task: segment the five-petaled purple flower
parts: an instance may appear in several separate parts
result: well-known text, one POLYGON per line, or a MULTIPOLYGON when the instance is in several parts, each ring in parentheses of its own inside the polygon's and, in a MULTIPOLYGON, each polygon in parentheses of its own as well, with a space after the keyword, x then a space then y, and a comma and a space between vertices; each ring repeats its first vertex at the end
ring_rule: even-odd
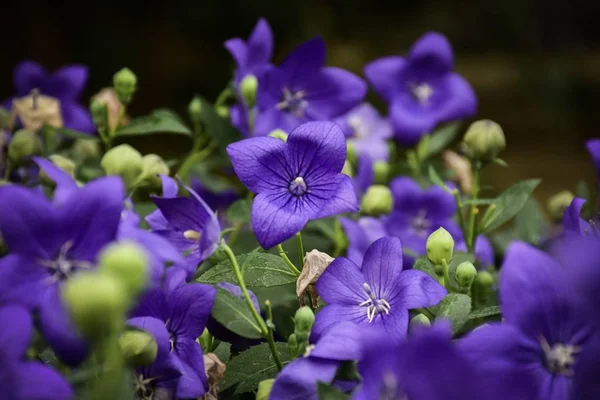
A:
POLYGON ((346 320, 361 325, 371 325, 386 331, 392 341, 398 342, 406 337, 408 325, 408 310, 436 305, 447 293, 446 289, 422 271, 402 269, 402 242, 396 237, 384 237, 374 242, 367 251, 361 268, 346 258, 336 258, 320 277, 316 285, 317 292, 327 304, 316 316, 315 324, 312 333, 318 338, 325 329, 337 322, 346 320))
POLYGON ((363 80, 348 71, 333 67, 324 67, 326 51, 324 41, 318 37, 301 44, 278 66, 268 66, 259 77, 259 85, 257 95, 257 113, 254 126, 254 136, 268 135, 273 129, 280 129, 289 132, 304 122, 318 120, 329 120, 341 115, 359 104, 366 94, 367 86, 363 80))
POLYGON ((77 271, 93 268, 98 253, 106 245, 116 239, 123 205, 124 188, 120 178, 108 177, 93 181, 69 195, 57 208, 38 192, 18 186, 9 185, 0 188, 2 203, 0 210, 0 231, 10 253, 0 260, 0 299, 21 303, 37 310, 41 332, 60 358, 71 364, 77 364, 85 357, 86 345, 73 329, 63 305, 60 295, 62 283, 77 271))
POLYGON ((269 65, 273 50, 273 33, 266 19, 260 18, 246 42, 240 38, 234 38, 227 40, 224 44, 225 48, 231 53, 236 62, 237 68, 235 72, 235 78, 236 84, 239 84, 244 77, 248 75, 252 75, 257 76, 269 65))
MULTIPOLYGON (((85 107, 78 104, 78 100, 84 88, 88 78, 88 72, 87 67, 80 65, 69 65, 59 69, 53 73, 49 73, 44 67, 33 61, 23 61, 15 67, 13 75, 13 82, 15 89, 15 97, 23 97, 28 95, 35 89, 39 90, 41 94, 53 97, 59 100, 62 118, 64 126, 77 131, 89 133, 96 132, 91 116, 85 107)), ((12 105, 12 99, 4 102, 3 107, 10 109, 12 105)))
MULTIPOLYGON (((537 249, 521 242, 515 242, 508 249, 500 274, 500 303, 505 323, 491 323, 473 331, 462 342, 462 349, 487 376, 499 376, 513 372, 531 373, 539 399, 575 399, 574 392, 585 391, 594 385, 593 381, 580 380, 577 376, 581 367, 579 359, 596 360, 600 357, 600 336, 597 321, 589 316, 594 314, 570 281, 566 266, 562 266, 557 260, 537 249)), ((586 398, 600 398, 600 392, 597 387, 594 395, 586 398)))
POLYGON ((472 116, 476 113, 477 103, 474 91, 464 79, 452 71, 454 59, 450 43, 442 34, 429 32, 422 36, 411 48, 406 58, 395 56, 385 57, 374 61, 365 67, 365 75, 373 87, 389 104, 389 116, 398 142, 408 145, 415 145, 424 134, 431 132, 438 123, 472 116))
POLYGON ((332 122, 310 122, 300 126, 290 133, 287 143, 271 137, 262 137, 246 139, 229 145, 227 149, 237 176, 248 189, 257 194, 252 205, 252 228, 259 242, 264 248, 270 248, 285 241, 301 230, 309 220, 323 218, 346 212, 358 211, 358 203, 350 177, 341 173, 346 157, 346 143, 341 129, 332 122))
POLYGON ((72 398, 73 394, 71 387, 58 372, 40 362, 26 361, 25 356, 33 335, 33 319, 25 308, 15 305, 7 305, 0 307, 0 354, 0 388, 3 398, 13 400, 67 400, 72 398))
POLYGON ((197 398, 203 395, 208 389, 208 381, 205 373, 202 349, 196 340, 202 333, 206 326, 217 291, 214 287, 198 283, 184 284, 180 277, 169 276, 164 288, 153 288, 142 298, 139 305, 131 314, 132 320, 159 319, 167 330, 170 347, 171 363, 182 374, 177 383, 177 393, 180 398, 197 398), (168 282, 175 279, 178 283, 168 282))

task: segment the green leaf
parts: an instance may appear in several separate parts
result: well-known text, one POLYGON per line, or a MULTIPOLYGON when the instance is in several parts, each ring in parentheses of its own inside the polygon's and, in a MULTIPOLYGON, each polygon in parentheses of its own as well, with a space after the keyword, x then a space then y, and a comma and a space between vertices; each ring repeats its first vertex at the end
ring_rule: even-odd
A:
POLYGON ((229 144, 242 139, 241 134, 231 125, 229 121, 217 114, 213 106, 202 97, 197 96, 201 103, 201 119, 204 125, 204 128, 210 137, 214 139, 220 149, 224 150, 229 144))
POLYGON ((517 214, 515 218, 515 227, 518 237, 522 240, 532 244, 537 245, 542 237, 546 235, 549 225, 539 204, 535 199, 530 198, 523 207, 517 214))
POLYGON ((219 359, 221 361, 224 363, 228 363, 229 360, 231 356, 231 343, 221 342, 213 352, 219 359))
POLYGON ((343 392, 342 392, 335 388, 320 381, 317 381, 317 392, 319 400, 344 400, 349 399, 349 395, 343 392))
MULTIPOLYGON (((271 352, 268 343, 262 343, 247 350, 232 358, 228 364, 225 379, 221 382, 220 390, 222 391, 232 386, 237 385, 233 394, 237 394, 255 390, 259 382, 268 379, 276 378, 278 371, 271 352)), ((276 342, 275 346, 283 365, 286 365, 292 360, 287 347, 287 343, 276 342)))
POLYGON ((192 132, 187 126, 185 126, 176 114, 168 110, 160 109, 154 111, 149 115, 133 119, 129 124, 119 129, 115 133, 115 137, 138 135, 161 134, 167 133, 170 134, 177 134, 191 136, 192 132))
POLYGON ((491 211, 487 212, 481 223, 481 232, 485 233, 497 228, 505 223, 518 213, 530 197, 534 189, 538 186, 541 181, 540 179, 533 179, 515 183, 507 189, 490 205, 491 211))
POLYGON ((487 307, 471 311, 469 314, 468 318, 469 320, 473 319, 489 317, 494 316, 502 314, 501 313, 499 306, 489 306, 487 307))
POLYGON ((452 193, 452 191, 444 182, 436 171, 434 167, 430 164, 428 171, 429 178, 433 184, 434 184, 441 187, 442 189, 448 193, 452 193))
POLYGON ((463 202, 463 205, 491 205, 497 199, 468 199, 463 202))
POLYGON ((251 212, 251 202, 246 199, 240 199, 235 202, 231 205, 227 211, 227 221, 233 225, 240 224, 246 224, 250 222, 251 212))
MULTIPOLYGON (((246 285, 250 287, 267 287, 283 285, 296 281, 297 277, 288 267, 280 256, 268 253, 253 252, 236 256, 237 261, 240 266, 246 285)), ((225 260, 206 272, 198 278, 198 282, 215 284, 221 282, 237 283, 230 260, 225 260)))
POLYGON ((43 129, 51 131, 55 134, 72 139, 81 139, 86 140, 99 141, 99 137, 91 134, 81 132, 66 128, 59 128, 48 125, 45 125, 43 129))
POLYGON ((229 330, 239 335, 247 338, 256 339, 261 338, 260 330, 255 321, 245 301, 241 298, 224 289, 217 287, 217 292, 211 313, 212 317, 229 330))
POLYGON ((471 301, 470 297, 464 294, 452 293, 446 296, 438 305, 435 313, 437 318, 444 318, 450 321, 454 333, 458 332, 460 329, 466 322, 469 318, 469 314, 471 310, 471 301))
POLYGON ((437 281, 438 277, 435 271, 435 267, 429 260, 426 256, 417 259, 412 269, 419 270, 426 273, 431 276, 431 277, 437 281))
POLYGON ((417 150, 420 160, 425 160, 438 153, 448 146, 453 141, 457 134, 461 123, 455 122, 446 125, 436 130, 430 135, 425 136, 425 139, 420 142, 417 150))

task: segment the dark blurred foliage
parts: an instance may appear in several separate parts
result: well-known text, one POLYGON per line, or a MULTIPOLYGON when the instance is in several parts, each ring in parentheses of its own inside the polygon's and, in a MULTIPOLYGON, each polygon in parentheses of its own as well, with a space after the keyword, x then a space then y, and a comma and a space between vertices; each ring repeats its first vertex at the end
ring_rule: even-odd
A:
MULTIPOLYGON (((91 74, 86 97, 110 83, 112 74, 124 65, 133 69, 139 77, 140 88, 132 107, 133 114, 144 113, 155 107, 169 106, 182 113, 194 92, 214 99, 230 77, 233 65, 222 41, 235 36, 246 37, 260 16, 266 17, 272 25, 276 39, 276 60, 301 41, 320 33, 328 43, 328 63, 360 73, 365 63, 381 56, 404 53, 414 39, 427 30, 437 30, 447 35, 455 48, 457 69, 472 83, 480 99, 480 116, 496 120, 504 127, 509 145, 504 157, 511 168, 492 167, 487 173, 492 184, 501 187, 523 177, 542 177, 544 181, 537 194, 542 198, 563 188, 575 190, 575 180, 583 178, 593 183, 593 168, 583 147, 584 139, 600 135, 597 129, 597 99, 600 92, 600 3, 588 1, 537 0, 439 1, 362 1, 358 0, 254 1, 175 0, 171 1, 70 1, 56 2, 30 0, 2 3, 0 31, 4 39, 0 71, 0 95, 10 97, 12 68, 21 59, 32 58, 52 69, 64 64, 76 62, 89 65, 91 74)), ((383 107, 373 93, 369 98, 383 107)))

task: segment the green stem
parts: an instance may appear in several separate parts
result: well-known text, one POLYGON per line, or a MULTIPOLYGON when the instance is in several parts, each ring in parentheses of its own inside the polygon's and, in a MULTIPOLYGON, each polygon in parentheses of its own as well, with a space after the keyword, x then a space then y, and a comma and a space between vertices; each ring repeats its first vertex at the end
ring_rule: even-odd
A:
POLYGON ((442 260, 443 272, 443 276, 445 284, 444 285, 447 289, 449 293, 452 292, 451 283, 449 275, 449 267, 448 263, 445 258, 442 260))
POLYGON ((299 276, 300 272, 291 261, 287 255, 281 244, 279 244, 278 246, 277 244, 278 253, 280 256, 292 271, 295 275, 299 276))
POLYGON ((304 255, 305 255, 301 232, 297 232, 296 236, 298 244, 299 256, 299 262, 300 270, 302 270, 304 266, 304 255))
POLYGON ((457 212, 459 220, 459 223, 463 237, 466 241, 468 238, 468 231, 465 218, 463 212, 463 205, 461 200, 460 197, 459 190, 455 189, 451 191, 453 195, 457 206, 457 212))
POLYGON ((479 211, 476 205, 476 200, 478 199, 480 184, 479 186, 480 174, 480 167, 479 163, 475 163, 473 171, 473 182, 472 201, 470 216, 470 222, 469 224, 470 228, 469 232, 469 236, 467 240, 467 246, 470 253, 474 253, 474 245, 476 234, 477 229, 476 222, 476 216, 479 211))
POLYGON ((215 102, 214 107, 217 107, 221 105, 228 99, 231 94, 231 90, 230 86, 227 86, 219 95, 215 102))
POLYGON ((270 301, 266 299, 265 304, 267 313, 267 317, 268 325, 267 323, 268 332, 267 341, 268 339, 269 346, 274 358, 275 363, 279 371, 281 371, 283 367, 279 354, 275 346, 274 336, 272 326, 272 309, 270 301))
POLYGON ((209 143, 207 147, 201 151, 198 151, 202 142, 201 140, 196 140, 192 149, 178 170, 176 174, 184 183, 189 171, 194 164, 202 161, 212 154, 212 152, 217 145, 213 142, 209 143))

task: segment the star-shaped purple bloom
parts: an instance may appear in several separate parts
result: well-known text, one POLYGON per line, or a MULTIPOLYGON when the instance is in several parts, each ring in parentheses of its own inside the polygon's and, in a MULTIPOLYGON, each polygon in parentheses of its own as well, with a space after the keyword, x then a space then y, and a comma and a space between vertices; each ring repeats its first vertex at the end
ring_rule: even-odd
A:
POLYGON ((234 38, 227 40, 224 44, 225 48, 229 51, 235 60, 237 67, 235 74, 235 78, 236 84, 239 84, 244 77, 248 75, 253 75, 257 76, 269 65, 273 50, 273 34, 271 28, 265 18, 260 18, 246 42, 240 38, 234 38))
MULTIPOLYGON (((63 67, 54 72, 50 73, 41 65, 33 61, 23 61, 16 66, 13 73, 13 82, 15 89, 15 97, 23 97, 29 95, 33 89, 38 89, 41 94, 56 98, 60 101, 61 113, 64 126, 81 132, 92 133, 96 130, 91 117, 86 108, 77 103, 88 79, 88 71, 86 66, 74 64, 63 67)), ((4 102, 3 106, 9 110, 12 106, 12 99, 4 102)))
POLYGON ((361 268, 346 258, 340 257, 335 259, 323 273, 316 284, 317 292, 327 304, 317 315, 312 333, 318 338, 326 328, 339 321, 350 321, 362 326, 372 325, 387 332, 392 341, 398 342, 406 337, 408 325, 408 310, 436 305, 447 293, 446 289, 422 271, 402 269, 402 246, 399 238, 385 237, 374 242, 367 251, 361 268))
POLYGON ((280 129, 289 132, 304 122, 318 120, 329 120, 341 115, 359 104, 366 94, 367 86, 363 80, 348 71, 333 67, 324 67, 326 51, 324 41, 319 36, 300 45, 278 66, 268 66, 259 77, 259 85, 257 95, 257 101, 258 111, 254 126, 254 136, 268 135, 273 129, 280 129))
POLYGON ((138 307, 132 313, 133 320, 137 317, 151 317, 161 321, 168 332, 173 365, 181 374, 177 386, 178 396, 182 398, 196 398, 202 396, 208 388, 203 359, 202 350, 196 339, 201 336, 210 314, 216 293, 216 289, 208 285, 194 283, 173 287, 167 284, 164 288, 153 288, 142 299, 138 307))
POLYGON ((476 113, 477 103, 474 91, 464 79, 452 71, 454 62, 452 49, 447 39, 439 33, 430 32, 425 34, 414 44, 405 58, 397 56, 385 57, 374 61, 365 67, 365 75, 373 87, 389 104, 389 117, 396 134, 397 141, 406 145, 415 145, 424 134, 431 132, 438 123, 472 116, 476 113))
POLYGON ((389 157, 389 149, 386 141, 393 136, 392 128, 388 120, 382 117, 376 109, 370 103, 363 103, 351 110, 343 116, 336 119, 335 121, 343 130, 349 143, 353 144, 358 156, 365 154, 375 161, 387 161, 389 157))
POLYGON ((67 400, 72 398, 73 394, 71 387, 59 373, 42 363, 26 360, 25 356, 33 335, 33 322, 31 316, 25 308, 15 305, 8 305, 0 307, 0 363, 0 390, 3 398, 13 400, 67 400))
POLYGON ((272 388, 269 399, 274 400, 317 400, 317 382, 331 383, 334 379, 337 369, 343 361, 359 360, 361 352, 361 339, 363 332, 360 331, 358 326, 349 322, 340 322, 327 329, 315 344, 309 345, 306 354, 298 358, 285 367, 277 377, 272 388))
MULTIPOLYGON (((508 249, 500 274, 500 302, 505 323, 492 323, 475 330, 462 341, 462 348, 486 375, 501 376, 508 373, 521 372, 530 372, 539 398, 552 400, 575 399, 574 392, 582 389, 575 386, 581 357, 596 359, 600 356, 598 321, 590 317, 591 311, 571 282, 566 268, 559 264, 557 260, 537 249, 522 242, 515 242, 508 249)), ((579 381, 579 385, 592 385, 592 382, 579 381)), ((596 391, 595 395, 587 398, 599 398, 600 392, 596 391)))
POLYGON ((591 157, 593 162, 596 169, 598 180, 600 180, 600 139, 593 139, 586 142, 586 147, 591 157))
POLYGON ((358 211, 358 203, 350 177, 341 173, 346 157, 346 144, 343 133, 335 123, 322 121, 306 123, 298 127, 290 133, 287 143, 271 137, 260 137, 247 139, 228 145, 227 150, 238 178, 250 191, 257 193, 252 206, 252 228, 259 242, 264 248, 270 248, 285 241, 301 230, 309 220, 323 218, 346 212, 358 211))
POLYGON ((70 195, 57 208, 40 193, 15 185, 1 187, 0 232, 10 253, 0 261, 0 298, 26 305, 38 311, 41 332, 57 354, 67 363, 76 364, 85 358, 86 345, 72 328, 60 296, 62 283, 77 271, 93 268, 98 253, 106 245, 116 239, 123 204, 124 188, 119 178, 107 177, 93 181, 70 195))

